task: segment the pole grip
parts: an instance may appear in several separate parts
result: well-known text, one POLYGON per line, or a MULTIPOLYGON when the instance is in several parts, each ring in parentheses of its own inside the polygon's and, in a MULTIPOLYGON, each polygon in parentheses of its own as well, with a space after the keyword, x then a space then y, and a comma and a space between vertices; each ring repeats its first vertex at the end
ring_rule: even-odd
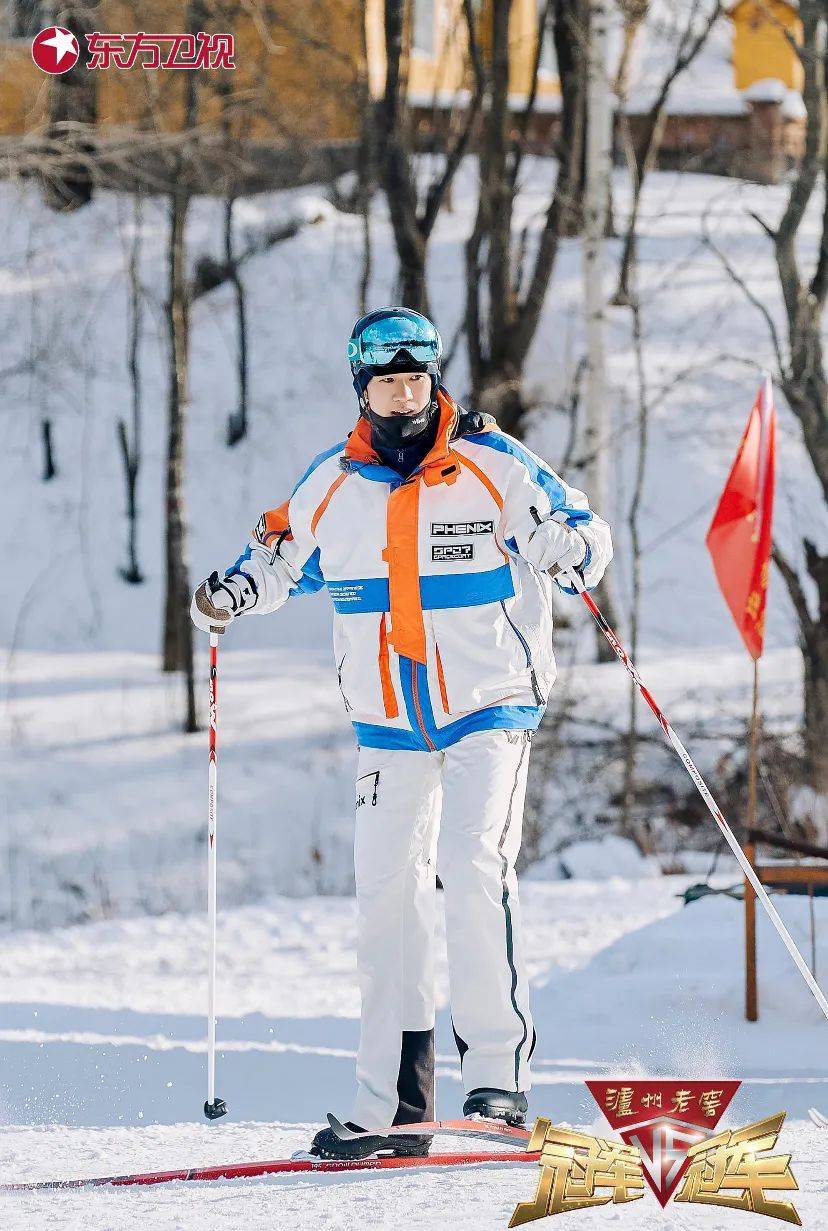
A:
MULTIPOLYGON (((574 570, 570 571, 562 570, 556 565, 547 570, 552 580, 562 575, 579 592, 583 591, 584 587, 579 577, 576 577, 574 570)), ((530 506, 530 512, 537 525, 541 525, 543 521, 535 505, 530 506)))

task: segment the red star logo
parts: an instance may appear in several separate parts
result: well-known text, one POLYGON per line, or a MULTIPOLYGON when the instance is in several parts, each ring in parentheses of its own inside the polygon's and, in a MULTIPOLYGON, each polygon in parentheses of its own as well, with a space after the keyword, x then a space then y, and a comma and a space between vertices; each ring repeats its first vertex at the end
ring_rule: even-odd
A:
POLYGON ((32 57, 38 68, 49 75, 60 75, 70 70, 77 62, 80 52, 77 38, 67 29, 55 25, 42 30, 35 36, 32 46, 32 57))

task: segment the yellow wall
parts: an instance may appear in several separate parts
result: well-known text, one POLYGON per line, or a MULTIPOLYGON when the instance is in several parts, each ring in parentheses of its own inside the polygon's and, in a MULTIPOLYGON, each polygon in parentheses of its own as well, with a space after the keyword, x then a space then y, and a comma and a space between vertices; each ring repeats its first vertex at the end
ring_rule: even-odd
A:
MULTIPOLYGON (((313 140, 352 136, 358 127, 353 86, 362 49, 358 29, 360 0, 304 0, 279 6, 264 31, 245 16, 235 21, 237 70, 201 74, 201 120, 214 122, 222 110, 216 86, 227 84, 233 93, 252 92, 257 113, 240 121, 240 133, 261 140, 313 140)), ((778 78, 790 88, 802 88, 802 66, 779 25, 800 38, 802 29, 795 8, 785 0, 740 0, 730 12, 734 28, 733 57, 736 88, 743 89, 764 78, 778 78)), ((104 128, 147 125, 151 115, 161 131, 174 131, 182 123, 185 73, 137 69, 94 72, 98 93, 99 124, 104 128)), ((449 97, 469 82, 462 0, 435 0, 434 54, 412 51, 408 65, 409 92, 416 98, 449 97)), ((50 80, 33 65, 28 41, 0 42, 0 135, 36 131, 46 123, 50 80)), ((185 0, 100 0, 97 28, 108 32, 183 29, 185 0)), ((535 51, 537 0, 513 0, 510 27, 512 65, 510 89, 518 96, 526 95, 535 51)), ((373 95, 381 94, 384 81, 382 22, 383 0, 367 0, 368 73, 373 95)), ((539 106, 559 95, 558 77, 543 73, 539 82, 539 106)), ((219 17, 204 24, 208 30, 227 30, 228 22, 219 17)), ((491 0, 482 0, 483 22, 491 0)), ((238 14, 238 3, 227 7, 238 14)))
POLYGON ((49 79, 34 65, 31 54, 30 43, 15 40, 0 44, 0 135, 23 133, 39 126, 48 114, 49 79))
POLYGON ((730 15, 734 26, 733 57, 736 89, 743 90, 762 79, 773 78, 782 81, 788 88, 801 90, 803 82, 803 69, 799 59, 786 37, 785 30, 799 41, 802 36, 802 28, 796 9, 783 0, 764 0, 761 4, 753 0, 742 0, 732 10, 730 15))
MULTIPOLYGON (((215 124, 223 109, 219 89, 226 86, 248 110, 236 123, 239 134, 256 139, 313 141, 354 135, 357 125, 354 83, 361 54, 361 40, 353 36, 360 8, 359 0, 302 0, 302 4, 278 7, 278 14, 286 13, 285 23, 273 16, 263 31, 245 15, 238 16, 240 4, 227 5, 237 16, 232 26, 215 5, 215 14, 204 23, 207 31, 234 33, 236 69, 199 74, 200 123, 215 124)), ((180 129, 183 119, 187 72, 135 69, 91 70, 96 85, 99 126, 104 129, 145 127, 152 124, 164 133, 180 129)), ((33 65, 28 41, 0 42, 0 134, 33 132, 47 120, 49 79, 33 65)), ((108 32, 171 32, 184 30, 186 4, 181 0, 100 0, 96 28, 108 32)))
MULTIPOLYGON (((449 95, 470 84, 465 23, 462 11, 462 0, 434 0, 434 52, 429 56, 413 48, 408 61, 408 92, 416 98, 449 95)), ((536 8, 537 0, 514 0, 510 17, 511 92, 525 95, 531 81, 537 25, 536 8)), ((367 0, 367 21, 370 83, 373 96, 381 95, 384 83, 383 18, 383 0, 367 0)), ((538 96, 558 96, 560 92, 557 77, 542 74, 539 80, 538 96)), ((490 0, 482 0, 483 21, 490 0)))

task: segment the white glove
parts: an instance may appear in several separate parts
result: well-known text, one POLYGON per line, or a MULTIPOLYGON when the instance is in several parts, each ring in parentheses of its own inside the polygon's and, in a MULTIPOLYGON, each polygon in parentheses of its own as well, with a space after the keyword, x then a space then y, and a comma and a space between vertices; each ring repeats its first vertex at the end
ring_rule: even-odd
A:
POLYGON ((539 523, 530 537, 522 554, 527 561, 540 571, 546 571, 556 566, 563 571, 580 565, 586 557, 587 545, 583 537, 575 530, 556 520, 548 519, 539 523))
POLYGON ((193 595, 190 611, 191 619, 197 628, 207 633, 222 633, 237 615, 253 606, 257 596, 249 578, 240 573, 219 579, 217 572, 213 572, 210 577, 201 583, 193 595))

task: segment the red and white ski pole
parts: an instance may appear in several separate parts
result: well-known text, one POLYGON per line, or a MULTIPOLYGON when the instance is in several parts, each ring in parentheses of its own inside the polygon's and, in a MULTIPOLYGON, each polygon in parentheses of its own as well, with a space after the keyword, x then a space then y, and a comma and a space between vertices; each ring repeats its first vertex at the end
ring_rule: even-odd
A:
POLYGON ((217 665, 218 633, 210 632, 209 718, 208 871, 208 1006, 207 1028, 208 1065, 207 1080, 208 1093, 204 1108, 204 1115, 211 1121, 226 1114, 227 1108, 224 1100, 215 1097, 215 1022, 216 942, 216 900, 217 878, 216 828, 217 814, 217 665))
MULTIPOLYGON (((760 881, 696 766, 666 717, 643 682, 636 668, 621 645, 617 637, 587 590, 580 576, 572 569, 563 571, 563 575, 581 596, 601 631, 626 669, 684 765, 767 914, 824 1015, 828 1020, 828 1002, 760 881)), ((531 508, 535 521, 541 521, 536 508, 531 508)))

